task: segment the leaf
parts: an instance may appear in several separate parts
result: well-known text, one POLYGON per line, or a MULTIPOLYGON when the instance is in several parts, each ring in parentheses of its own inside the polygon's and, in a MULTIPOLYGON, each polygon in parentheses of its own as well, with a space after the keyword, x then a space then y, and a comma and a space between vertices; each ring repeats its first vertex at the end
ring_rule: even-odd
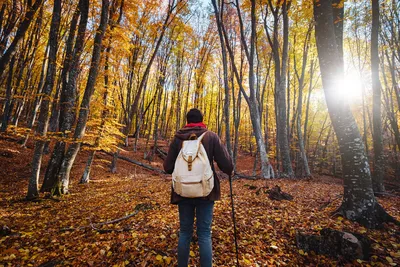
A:
POLYGON ((389 263, 393 263, 393 259, 391 257, 387 256, 386 259, 389 263))
POLYGON ((156 259, 161 262, 163 261, 163 257, 161 255, 157 254, 156 259))
POLYGON ((195 253, 192 251, 190 251, 190 256, 193 257, 195 256, 195 253))
POLYGON ((244 263, 249 266, 253 263, 249 260, 245 258, 244 259, 244 263))
POLYGON ((170 264, 172 260, 172 259, 173 258, 164 256, 163 258, 167 264, 170 264))
POLYGON ((362 234, 367 233, 367 230, 364 228, 363 228, 358 232, 362 234))

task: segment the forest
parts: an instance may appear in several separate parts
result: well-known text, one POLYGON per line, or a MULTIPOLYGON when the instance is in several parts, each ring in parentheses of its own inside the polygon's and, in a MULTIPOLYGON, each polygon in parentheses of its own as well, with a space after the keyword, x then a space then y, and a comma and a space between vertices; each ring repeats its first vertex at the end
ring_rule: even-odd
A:
MULTIPOLYGON (((214 266, 399 266, 400 259, 400 0, 122 0, 0 0, 0 266, 176 266, 179 231, 178 209, 170 203, 171 177, 163 170, 163 163, 176 132, 187 124, 186 114, 192 107, 201 110, 208 129, 218 135, 233 161, 234 175, 229 177, 216 169, 221 183, 222 200, 215 202, 212 232, 214 266), (235 226, 232 220, 231 204, 236 209, 235 226)), ((200 266, 196 235, 190 249, 190 266, 200 266)))

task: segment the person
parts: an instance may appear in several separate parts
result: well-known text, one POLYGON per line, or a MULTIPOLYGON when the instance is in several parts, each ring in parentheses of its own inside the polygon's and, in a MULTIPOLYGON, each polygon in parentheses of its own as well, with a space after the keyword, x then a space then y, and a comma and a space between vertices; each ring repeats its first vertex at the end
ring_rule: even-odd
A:
POLYGON ((176 159, 180 151, 183 141, 188 139, 194 133, 198 137, 207 131, 202 141, 204 147, 208 157, 214 176, 214 186, 211 192, 208 196, 199 198, 185 198, 180 196, 174 192, 173 187, 171 193, 171 203, 178 205, 180 225, 179 239, 178 244, 178 267, 187 267, 189 259, 190 247, 193 231, 194 218, 196 217, 196 222, 198 242, 200 253, 200 266, 205 267, 212 266, 212 253, 211 228, 213 213, 214 201, 219 200, 221 196, 220 187, 220 182, 215 171, 213 161, 216 162, 220 170, 229 175, 233 172, 233 164, 230 156, 217 134, 211 131, 208 131, 206 126, 203 122, 203 116, 200 110, 193 108, 186 115, 187 122, 186 126, 177 132, 171 144, 166 158, 164 162, 164 169, 168 174, 173 174, 176 159))

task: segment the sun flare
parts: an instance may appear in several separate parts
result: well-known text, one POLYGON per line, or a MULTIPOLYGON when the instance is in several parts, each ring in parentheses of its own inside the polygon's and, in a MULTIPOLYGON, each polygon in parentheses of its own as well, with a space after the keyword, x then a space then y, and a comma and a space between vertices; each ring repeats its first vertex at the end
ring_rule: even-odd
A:
POLYGON ((339 97, 351 103, 353 102, 357 102, 362 100, 362 91, 363 85, 362 81, 360 77, 357 73, 353 72, 349 72, 351 73, 346 74, 344 78, 338 85, 336 89, 339 97))

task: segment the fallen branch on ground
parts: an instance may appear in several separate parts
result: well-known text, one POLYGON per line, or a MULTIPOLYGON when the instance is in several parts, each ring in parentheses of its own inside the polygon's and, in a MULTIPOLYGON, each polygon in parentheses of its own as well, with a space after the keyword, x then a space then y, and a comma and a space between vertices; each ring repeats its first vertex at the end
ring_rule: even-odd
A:
POLYGON ((114 224, 119 222, 130 218, 135 216, 136 215, 141 211, 149 210, 154 208, 152 204, 146 203, 140 203, 135 206, 134 212, 130 214, 123 217, 108 221, 99 223, 92 223, 90 220, 90 225, 77 227, 78 228, 63 228, 59 230, 62 231, 68 231, 81 230, 89 228, 103 233, 115 231, 118 232, 133 230, 131 228, 115 229, 99 229, 98 227, 104 226, 105 225, 114 224))
POLYGON ((231 178, 238 178, 250 180, 255 180, 260 179, 263 177, 255 176, 249 176, 239 173, 235 172, 234 176, 231 178))
MULTIPOLYGON (((163 170, 156 168, 155 168, 151 166, 135 160, 129 158, 124 156, 119 155, 118 158, 134 164, 142 167, 149 170, 155 171, 162 174, 166 174, 167 173, 163 170)), ((115 156, 113 154, 109 152, 104 152, 107 154, 111 156, 115 156)))

